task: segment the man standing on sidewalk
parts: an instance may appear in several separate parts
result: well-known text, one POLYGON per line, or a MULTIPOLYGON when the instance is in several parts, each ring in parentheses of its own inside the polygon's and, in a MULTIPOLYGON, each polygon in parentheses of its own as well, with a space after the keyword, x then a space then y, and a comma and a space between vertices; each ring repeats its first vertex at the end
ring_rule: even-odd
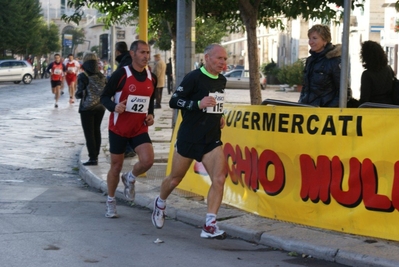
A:
POLYGON ((148 44, 140 39, 132 43, 130 49, 130 53, 132 60, 132 64, 116 70, 111 76, 101 96, 101 102, 111 113, 109 120, 109 142, 111 158, 111 164, 110 169, 107 175, 108 197, 106 202, 107 210, 105 216, 109 218, 117 218, 115 194, 119 181, 119 176, 123 166, 125 149, 128 142, 138 154, 138 160, 133 167, 132 171, 122 174, 121 179, 125 186, 124 194, 127 199, 133 201, 135 196, 135 181, 136 177, 145 172, 151 167, 154 161, 154 153, 151 140, 148 134, 148 127, 154 124, 154 90, 157 84, 156 77, 148 70, 147 66, 150 52, 148 44))
POLYGON ((168 94, 170 95, 173 90, 173 72, 171 58, 169 58, 169 62, 166 65, 166 70, 167 82, 167 86, 168 94))
POLYGON ((124 41, 120 41, 115 44, 115 53, 116 57, 115 59, 118 64, 117 69, 123 68, 124 66, 131 65, 132 63, 132 59, 128 50, 127 45, 124 41))
POLYGON ((224 187, 227 171, 227 163, 222 149, 221 130, 225 124, 223 113, 224 90, 226 83, 226 78, 220 74, 226 64, 227 56, 226 50, 219 44, 211 44, 204 50, 205 60, 205 65, 187 74, 172 96, 169 103, 170 107, 180 109, 182 113, 182 121, 179 128, 172 161, 172 168, 170 174, 163 180, 160 191, 160 195, 155 199, 152 220, 155 227, 161 229, 164 223, 166 200, 177 185, 181 182, 194 159, 198 162, 202 162, 210 177, 211 183, 207 198, 207 211, 205 223, 200 236, 206 238, 224 239, 226 235, 224 231, 219 229, 216 223, 216 217, 222 201, 224 187))
POLYGON ((163 88, 165 85, 165 81, 166 65, 164 61, 161 58, 160 54, 156 54, 155 56, 154 54, 155 63, 153 71, 156 76, 157 76, 158 82, 155 95, 155 108, 161 108, 161 104, 163 88))

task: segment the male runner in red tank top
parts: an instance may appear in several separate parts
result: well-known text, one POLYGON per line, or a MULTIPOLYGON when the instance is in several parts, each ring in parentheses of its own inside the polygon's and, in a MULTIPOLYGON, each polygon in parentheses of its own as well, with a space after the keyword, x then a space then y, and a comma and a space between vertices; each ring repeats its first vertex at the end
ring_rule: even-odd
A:
POLYGON ((125 186, 124 194, 127 199, 133 201, 135 196, 135 178, 148 170, 152 166, 154 159, 154 153, 151 140, 148 134, 148 127, 154 124, 154 92, 157 82, 156 76, 149 71, 147 67, 150 53, 148 44, 141 39, 132 43, 129 53, 132 59, 132 64, 116 70, 111 76, 101 96, 101 102, 111 113, 109 120, 109 140, 111 159, 111 165, 107 176, 108 196, 106 204, 107 208, 106 217, 111 218, 117 218, 115 192, 119 182, 119 177, 123 164, 126 147, 128 142, 137 154, 139 160, 133 167, 132 171, 122 174, 122 181, 125 186))
POLYGON ((65 78, 68 86, 70 99, 69 102, 70 104, 74 103, 75 97, 74 99, 76 88, 76 83, 77 77, 80 67, 80 65, 78 61, 73 58, 75 57, 71 54, 69 54, 67 59, 63 62, 66 67, 66 74, 65 78))

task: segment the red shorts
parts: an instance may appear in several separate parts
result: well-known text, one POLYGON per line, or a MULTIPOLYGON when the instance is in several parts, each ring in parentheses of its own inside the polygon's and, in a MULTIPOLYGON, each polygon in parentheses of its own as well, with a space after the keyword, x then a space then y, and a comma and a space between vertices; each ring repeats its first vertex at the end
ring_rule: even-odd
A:
POLYGON ((73 82, 76 82, 77 76, 76 74, 68 74, 65 76, 67 84, 69 85, 73 82))

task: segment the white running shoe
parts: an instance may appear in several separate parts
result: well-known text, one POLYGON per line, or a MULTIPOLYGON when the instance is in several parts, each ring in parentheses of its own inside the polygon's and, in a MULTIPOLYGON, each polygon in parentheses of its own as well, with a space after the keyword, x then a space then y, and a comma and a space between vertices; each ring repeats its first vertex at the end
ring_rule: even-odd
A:
POLYGON ((105 217, 110 218, 117 218, 119 217, 117 213, 116 206, 116 200, 110 201, 107 200, 106 203, 106 212, 105 217))
POLYGON ((166 214, 165 211, 166 207, 162 209, 157 206, 157 203, 158 197, 157 197, 154 202, 154 206, 152 214, 152 222, 155 227, 159 229, 160 229, 163 227, 166 214))
POLYGON ((202 238, 206 238, 217 239, 221 240, 226 238, 227 236, 227 235, 224 230, 220 230, 216 223, 216 221, 213 221, 210 225, 206 226, 205 224, 200 235, 202 238))
POLYGON ((125 187, 124 190, 124 195, 126 199, 130 201, 134 201, 135 197, 135 181, 129 183, 127 177, 128 173, 123 173, 121 177, 123 183, 125 187))

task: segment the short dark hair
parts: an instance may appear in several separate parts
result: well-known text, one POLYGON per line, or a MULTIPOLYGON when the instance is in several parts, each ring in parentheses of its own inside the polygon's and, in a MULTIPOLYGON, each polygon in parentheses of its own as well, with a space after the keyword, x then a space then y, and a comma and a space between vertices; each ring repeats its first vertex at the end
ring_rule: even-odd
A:
POLYGON ((138 48, 139 43, 140 44, 144 45, 148 45, 147 42, 146 42, 142 40, 137 40, 133 42, 132 43, 130 47, 130 51, 132 51, 136 52, 138 48))
POLYGON ((124 53, 128 51, 126 42, 122 41, 118 42, 115 45, 115 49, 120 52, 123 53, 124 53))
POLYGON ((68 57, 71 56, 73 56, 73 54, 69 54, 68 57))

